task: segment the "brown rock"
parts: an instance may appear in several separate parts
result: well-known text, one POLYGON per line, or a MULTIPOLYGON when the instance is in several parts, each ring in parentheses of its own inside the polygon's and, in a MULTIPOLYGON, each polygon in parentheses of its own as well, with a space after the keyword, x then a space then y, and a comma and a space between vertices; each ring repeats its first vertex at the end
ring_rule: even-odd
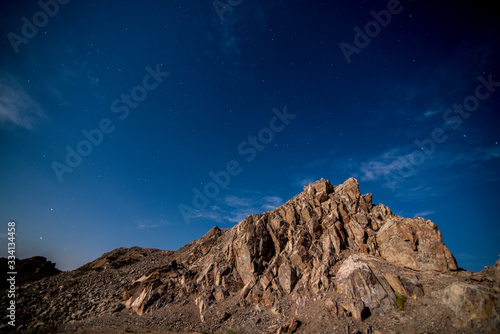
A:
POLYGON ((288 326, 288 330, 287 331, 292 333, 294 332, 300 327, 301 323, 300 321, 295 318, 293 318, 290 322, 288 326))
POLYGON ((222 288, 217 288, 213 294, 216 301, 220 301, 225 299, 226 298, 228 294, 226 289, 222 288))
POLYGON ((400 266, 418 270, 428 270, 445 271, 458 269, 455 258, 444 244, 442 240, 442 236, 437 227, 433 222, 420 218, 416 218, 410 219, 397 217, 389 220, 377 233, 377 243, 379 247, 381 256, 389 262, 400 266))
POLYGON ((497 282, 500 282, 500 257, 496 262, 493 268, 494 270, 494 277, 497 282))
POLYGON ((224 312, 220 319, 219 318, 219 323, 225 322, 227 320, 232 316, 232 314, 228 312, 224 312))
POLYGON ((124 298, 127 298, 124 303, 125 307, 134 310, 137 314, 142 315, 149 305, 157 299, 158 299, 160 291, 154 290, 161 285, 161 281, 156 278, 149 278, 151 279, 135 282, 124 294, 124 298))
POLYGON ((348 315, 352 316, 355 320, 363 321, 368 318, 371 314, 370 309, 367 307, 365 305, 362 301, 358 300, 354 300, 350 299, 350 300, 341 302, 342 307, 348 312, 348 315))
POLYGON ((293 333, 300 327, 301 323, 300 321, 295 318, 292 318, 289 324, 283 326, 278 329, 277 334, 288 333, 293 333))
POLYGON ((408 297, 408 293, 406 290, 398 277, 390 273, 384 273, 383 275, 388 282, 395 293, 401 296, 403 296, 408 297))
POLYGON ((337 317, 339 312, 337 302, 329 298, 324 302, 328 311, 333 317, 337 317))
POLYGON ((454 323, 454 327, 470 327, 471 321, 476 320, 482 320, 495 330, 500 330, 500 309, 497 300, 499 295, 491 289, 477 285, 455 282, 444 289, 441 294, 441 299, 443 303, 453 310, 455 314, 454 323))
POLYGON ((406 291, 406 296, 410 297, 414 299, 424 296, 424 291, 422 285, 421 285, 416 277, 405 277, 401 278, 401 280, 406 291))
POLYGON ((365 261, 360 257, 352 255, 343 262, 339 269, 335 280, 338 292, 343 294, 355 301, 361 301, 364 303, 363 307, 356 305, 343 305, 346 309, 352 312, 357 311, 360 317, 364 306, 368 307, 371 313, 385 313, 389 308, 393 307, 395 301, 395 297, 388 284, 382 276, 377 277, 365 261))
POLYGON ((294 270, 288 261, 284 261, 279 268, 278 276, 279 282, 281 286, 286 293, 290 293, 293 289, 297 281, 297 278, 294 270))

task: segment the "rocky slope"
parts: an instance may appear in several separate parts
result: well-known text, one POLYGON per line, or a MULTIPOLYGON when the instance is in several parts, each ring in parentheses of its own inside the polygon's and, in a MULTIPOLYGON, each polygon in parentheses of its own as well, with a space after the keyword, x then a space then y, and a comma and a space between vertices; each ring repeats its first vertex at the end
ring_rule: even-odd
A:
POLYGON ((335 186, 323 179, 312 183, 301 193, 277 209, 261 214, 249 216, 231 229, 212 228, 207 234, 174 252, 139 248, 117 249, 76 270, 19 287, 19 322, 25 330, 34 328, 64 332, 148 332, 283 333, 287 332, 306 333, 389 333, 498 332, 500 328, 500 262, 477 274, 460 270, 452 254, 444 244, 440 231, 433 222, 420 218, 403 218, 395 215, 385 205, 373 205, 371 194, 361 195, 357 181, 351 178, 341 185, 335 186))

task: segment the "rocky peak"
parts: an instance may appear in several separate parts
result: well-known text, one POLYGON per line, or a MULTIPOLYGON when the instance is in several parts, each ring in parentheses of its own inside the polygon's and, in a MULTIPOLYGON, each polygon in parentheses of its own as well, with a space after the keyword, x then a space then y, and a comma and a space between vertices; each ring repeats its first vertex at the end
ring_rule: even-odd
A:
MULTIPOLYGON (((175 271, 176 279, 167 279, 171 273, 157 274, 143 280, 139 289, 130 289, 125 296, 126 306, 137 310, 141 313, 153 310, 175 300, 174 296, 169 297, 169 301, 162 300, 163 291, 188 291, 197 293, 197 303, 202 319, 207 308, 213 303, 237 294, 249 304, 256 305, 260 304, 270 309, 277 307, 284 296, 293 295, 298 299, 333 290, 345 280, 339 279, 338 266, 349 252, 356 252, 379 258, 395 265, 416 270, 432 270, 442 272, 457 269, 456 261, 444 243, 436 224, 422 218, 409 219, 396 216, 385 206, 372 204, 372 194, 360 195, 358 180, 351 178, 335 187, 329 181, 322 179, 306 186, 302 192, 277 209, 262 214, 250 215, 232 228, 223 231, 215 227, 203 237, 180 249, 174 257, 181 266, 175 271)), ((371 312, 381 305, 392 305, 395 299, 393 289, 384 276, 378 279, 386 294, 386 303, 368 303, 371 312)), ((373 276, 373 272, 364 264, 357 271, 373 276)), ((404 285, 393 278, 394 285, 399 288, 404 285)))
POLYGON ((472 273, 458 269, 455 259, 444 243, 438 227, 428 219, 399 217, 383 204, 373 205, 373 194, 361 194, 357 180, 351 177, 342 184, 334 186, 324 178, 305 186, 303 191, 275 210, 248 216, 232 228, 222 229, 214 227, 203 236, 174 252, 135 247, 115 249, 81 268, 33 284, 20 287, 20 295, 32 304, 19 310, 19 318, 28 323, 35 318, 45 321, 53 319, 67 323, 65 330, 72 331, 78 329, 70 326, 101 316, 135 316, 128 323, 144 324, 161 323, 161 330, 204 330, 223 334, 230 324, 249 333, 328 332, 340 322, 347 326, 347 332, 377 333, 373 328, 393 328, 383 333, 400 332, 399 326, 405 322, 405 333, 449 332, 451 324, 465 333, 495 331, 500 330, 500 261, 479 273, 472 273), (48 303, 48 307, 39 309, 34 306, 48 303), (401 314, 406 307, 408 316, 401 314))

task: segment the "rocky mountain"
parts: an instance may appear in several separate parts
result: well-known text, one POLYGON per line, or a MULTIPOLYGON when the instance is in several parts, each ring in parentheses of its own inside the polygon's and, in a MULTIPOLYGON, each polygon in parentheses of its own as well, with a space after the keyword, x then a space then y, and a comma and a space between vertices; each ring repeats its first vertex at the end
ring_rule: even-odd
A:
MULTIPOLYGON (((174 252, 135 247, 117 249, 76 270, 22 285, 18 290, 18 330, 38 330, 42 332, 173 333, 467 333, 500 331, 500 262, 478 273, 461 270, 446 245, 438 228, 433 222, 422 218, 401 218, 382 204, 372 204, 372 194, 361 195, 357 181, 353 177, 337 187, 322 179, 304 187, 304 191, 273 211, 248 216, 233 228, 225 229, 214 227, 205 235, 174 252)), ((2 296, 2 308, 7 299, 2 296)))

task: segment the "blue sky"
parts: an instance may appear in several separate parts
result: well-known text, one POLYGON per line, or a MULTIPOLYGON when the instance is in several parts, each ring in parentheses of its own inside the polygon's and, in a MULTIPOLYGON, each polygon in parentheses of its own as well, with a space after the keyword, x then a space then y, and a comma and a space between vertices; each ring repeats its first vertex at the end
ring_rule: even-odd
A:
POLYGON ((213 226, 231 227, 249 214, 274 209, 301 191, 304 185, 322 177, 336 185, 351 177, 357 177, 362 193, 373 192, 374 202, 388 205, 395 213, 406 217, 423 216, 436 222, 461 267, 476 271, 494 263, 500 253, 500 214, 498 190, 500 183, 500 115, 499 29, 492 4, 486 1, 445 1, 437 5, 406 1, 351 2, 347 5, 321 1, 233 1, 234 6, 216 7, 212 1, 42 1, 1 2, 0 7, 0 218, 6 229, 0 233, 1 250, 6 254, 7 221, 14 220, 17 225, 17 256, 45 255, 62 269, 73 269, 117 247, 139 246, 173 250, 201 236, 213 226))

